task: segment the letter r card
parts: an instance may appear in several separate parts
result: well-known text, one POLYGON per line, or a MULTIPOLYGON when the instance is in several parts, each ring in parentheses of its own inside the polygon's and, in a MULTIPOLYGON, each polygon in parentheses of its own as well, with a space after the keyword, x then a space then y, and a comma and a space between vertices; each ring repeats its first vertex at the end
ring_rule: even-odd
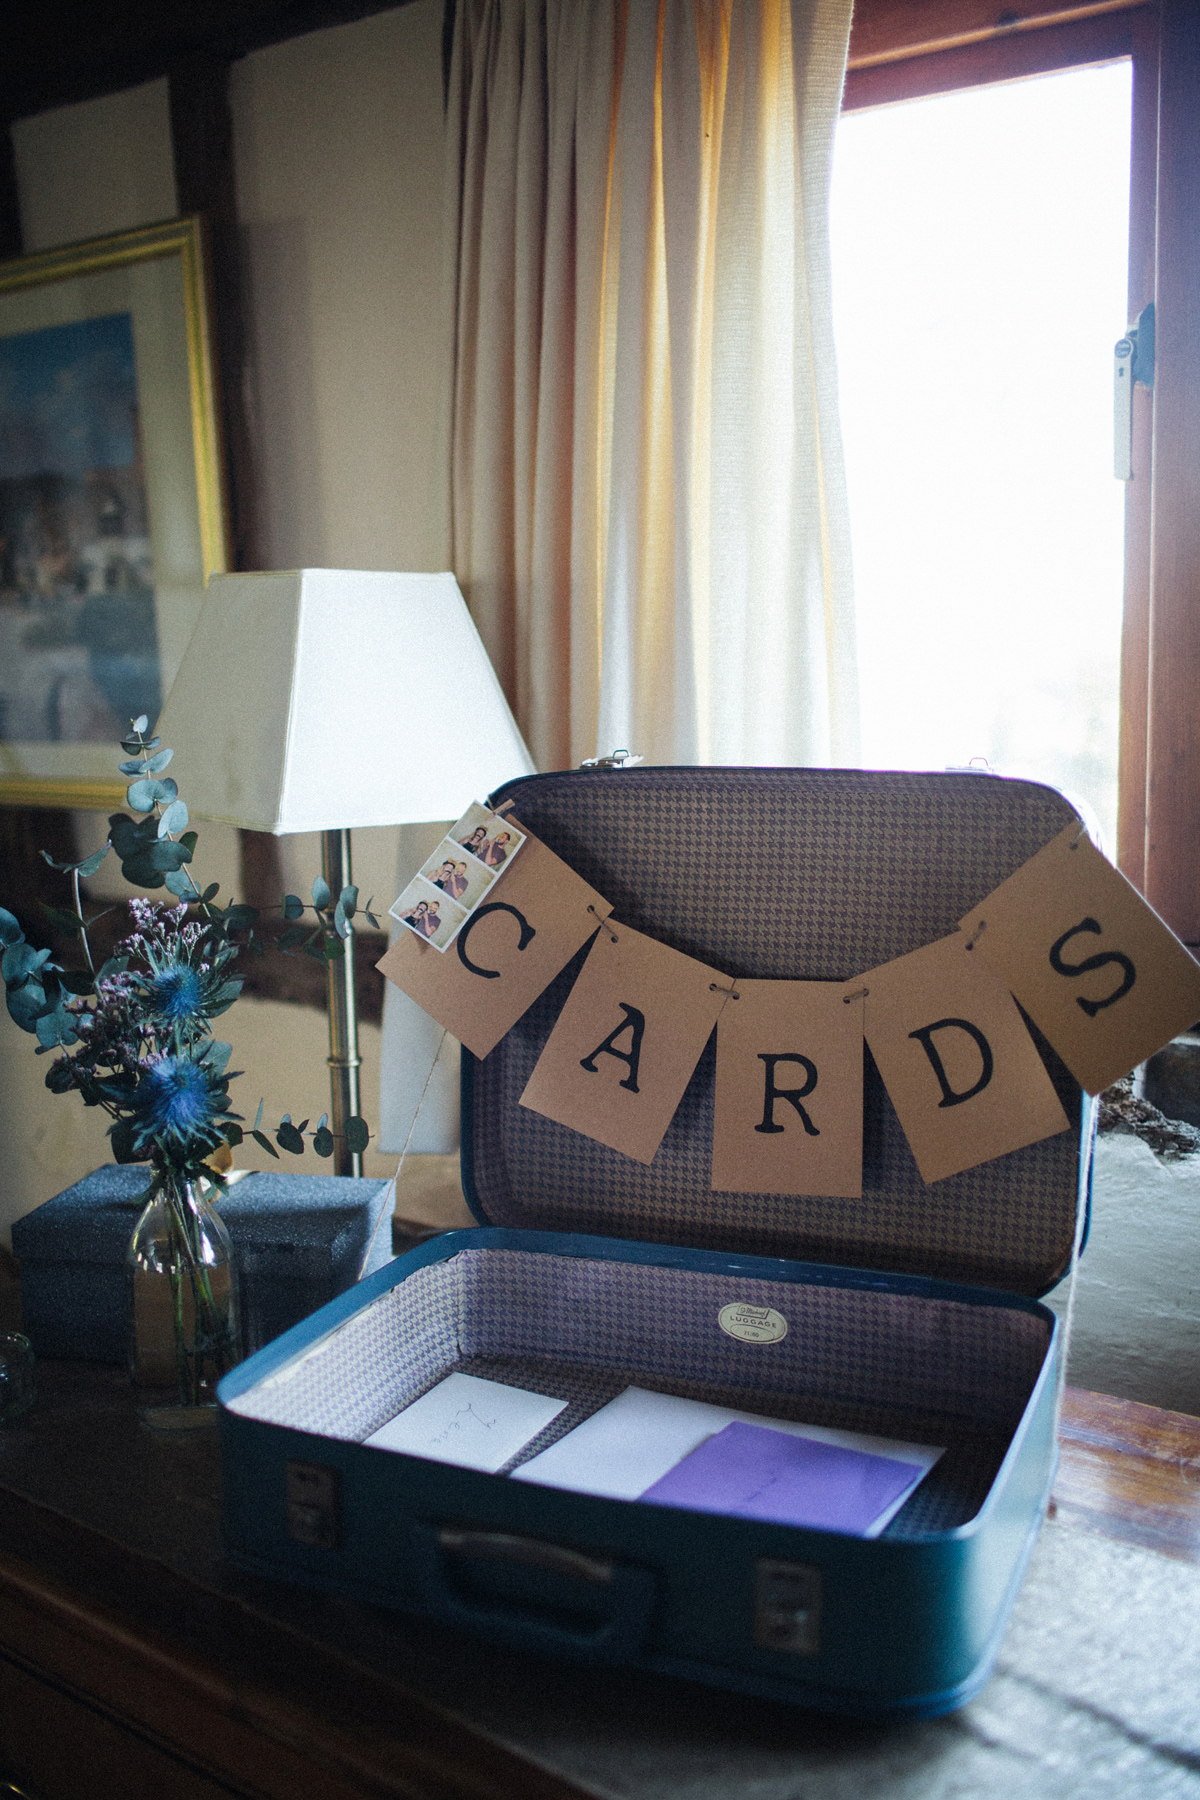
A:
POLYGON ((1036 1047, 1008 989, 969 950, 961 932, 918 949, 845 984, 844 994, 864 993, 864 1034, 925 1183, 934 1182, 1065 1130, 1070 1124, 1036 1047))
POLYGON ((862 1188, 863 1003, 861 997, 847 997, 842 984, 827 982, 740 980, 718 1023, 712 1174, 714 1191, 861 1198, 862 1188))

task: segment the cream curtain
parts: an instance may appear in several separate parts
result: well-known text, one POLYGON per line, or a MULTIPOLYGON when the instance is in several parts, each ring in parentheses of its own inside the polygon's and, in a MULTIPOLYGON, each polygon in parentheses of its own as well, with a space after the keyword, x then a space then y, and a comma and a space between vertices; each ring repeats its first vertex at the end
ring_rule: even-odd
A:
POLYGON ((454 567, 539 767, 561 767, 623 745, 656 762, 847 763, 857 756, 857 692, 849 553, 832 342, 827 216, 830 157, 844 68, 852 0, 459 0, 448 93, 448 233, 454 338, 452 499, 454 567))

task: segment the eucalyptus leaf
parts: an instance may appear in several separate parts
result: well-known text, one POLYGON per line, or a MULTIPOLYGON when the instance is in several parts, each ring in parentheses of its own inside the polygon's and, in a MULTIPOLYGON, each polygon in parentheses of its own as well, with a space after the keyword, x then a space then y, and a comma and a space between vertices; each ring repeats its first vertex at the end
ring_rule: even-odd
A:
POLYGON ((213 900, 219 891, 219 883, 214 882, 205 888, 200 898, 202 903, 208 904, 213 900))
POLYGON ((264 1100, 260 1099, 253 1129, 256 1133, 261 1123, 265 1104, 264 1100))
POLYGON ((45 1011, 46 999, 44 990, 38 982, 31 981, 19 987, 14 987, 6 992, 6 1004, 10 1016, 20 1029, 31 1033, 35 1032, 37 1019, 45 1011))
POLYGON ((40 1047, 44 1050, 74 1044, 80 1040, 73 1017, 59 1006, 52 1012, 42 1014, 36 1021, 35 1028, 40 1047))
POLYGON ((282 901, 282 914, 285 920, 296 920, 302 918, 305 910, 304 903, 296 896, 292 894, 284 894, 282 901))
POLYGON ((278 1153, 266 1135, 255 1128, 251 1134, 255 1141, 274 1158, 278 1161, 278 1153))
POLYGON ((77 971, 59 971, 58 976, 59 985, 67 992, 76 996, 86 995, 94 991, 95 979, 90 971, 81 970, 77 971))
POLYGON ((165 884, 169 892, 179 898, 190 898, 195 888, 190 876, 180 870, 168 871, 165 876, 165 884))
POLYGON ((82 879, 89 879, 99 868, 108 854, 110 845, 106 842, 100 849, 74 866, 82 879))
POLYGON ((334 910, 334 928, 340 938, 344 940, 350 936, 350 929, 342 901, 339 899, 334 910))
POLYGON ((122 862, 121 874, 124 880, 133 886, 152 890, 164 886, 164 876, 143 856, 136 856, 122 862))
POLYGON ((182 832, 190 821, 186 804, 181 800, 176 799, 166 807, 158 823, 158 835, 160 839, 168 835, 182 832))
POLYGON ((328 1114, 323 1112, 320 1116, 317 1126, 318 1131, 325 1129, 328 1124, 328 1114))
POLYGON ((49 961, 51 953, 48 949, 38 951, 25 941, 8 945, 0 959, 0 975, 8 987, 15 987, 23 984, 49 961))
POLYGON ((236 1123, 229 1122, 224 1125, 225 1139, 230 1148, 236 1148, 242 1144, 244 1136, 241 1126, 236 1123))
POLYGON ((108 959, 97 972, 96 981, 110 979, 126 970, 128 966, 128 958, 124 956, 115 956, 108 959))
POLYGON ((139 738, 147 730, 149 722, 148 715, 142 714, 131 720, 131 728, 133 732, 137 734, 139 738))
POLYGON ((323 1158, 328 1158, 333 1154, 334 1146, 334 1138, 326 1126, 320 1125, 314 1134, 312 1147, 316 1155, 323 1158))
MULTIPOLYGON (((188 850, 188 860, 190 860, 195 850, 198 841, 197 832, 189 831, 183 834, 179 840, 180 844, 188 850)), ((216 892, 216 884, 212 891, 216 892)))
POLYGON ((365 1120, 356 1115, 347 1119, 345 1126, 345 1141, 351 1154, 361 1154, 367 1149, 370 1139, 369 1129, 365 1120))
POLYGON ((143 854, 149 866, 162 872, 181 868, 190 860, 186 847, 180 843, 163 839, 151 844, 143 854))
POLYGON ((331 900, 331 891, 323 877, 317 877, 312 884, 312 903, 319 911, 328 908, 331 900))
POLYGON ((366 917, 374 929, 378 930, 380 928, 378 919, 376 915, 368 909, 364 909, 366 917))
POLYGON ((144 771, 146 775, 155 776, 168 766, 176 752, 171 748, 166 748, 159 751, 144 764, 144 771))
POLYGON ((168 802, 176 796, 167 790, 175 785, 148 778, 143 778, 133 782, 129 787, 126 794, 126 802, 135 812, 144 813, 151 811, 155 805, 168 802))
POLYGON ((327 963, 340 961, 344 959, 346 953, 345 946, 341 939, 331 932, 326 937, 322 952, 324 959, 327 963))
POLYGON ((292 926, 281 933, 276 941, 276 947, 282 952, 286 953, 291 950, 306 937, 306 928, 302 926, 292 926))
MULTIPOLYGON (((119 772, 126 776, 132 777, 139 776, 144 773, 146 766, 140 758, 134 758, 122 762, 118 766, 119 772)), ((128 749, 128 744, 122 746, 128 749)))
POLYGON ((83 928, 83 923, 75 913, 69 909, 51 906, 42 902, 41 910, 56 930, 69 935, 78 935, 83 928))
POLYGON ((346 917, 352 919, 357 908, 359 890, 356 885, 347 885, 343 889, 339 898, 346 917))
POLYGON ((19 922, 13 914, 4 908, 0 906, 0 944, 8 946, 23 942, 24 934, 19 922))
POLYGON ((293 1154, 302 1154, 304 1150, 304 1141, 299 1131, 290 1121, 285 1119, 280 1125, 275 1134, 276 1142, 284 1149, 293 1154))

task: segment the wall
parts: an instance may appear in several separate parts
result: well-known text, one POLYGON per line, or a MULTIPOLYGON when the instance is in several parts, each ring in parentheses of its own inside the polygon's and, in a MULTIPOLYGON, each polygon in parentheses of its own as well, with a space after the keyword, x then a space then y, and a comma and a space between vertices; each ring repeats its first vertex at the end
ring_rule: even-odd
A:
MULTIPOLYGON (((257 469, 258 565, 436 569, 448 566, 448 498, 443 478, 447 382, 441 287, 442 0, 417 0, 390 13, 252 54, 234 67, 231 84, 239 204, 244 231, 250 363, 247 396, 257 469)), ((25 244, 30 251, 155 221, 176 213, 166 82, 158 82, 17 123, 13 136, 25 244)), ((33 1055, 33 1040, 11 1028, 0 1032, 0 1238, 8 1242, 10 1221, 108 1158, 102 1115, 44 1090, 45 1059, 33 1055)), ((326 1021, 316 1010, 245 1000, 225 1020, 243 1076, 235 1086, 240 1110, 315 1117, 328 1108, 326 1021)), ((386 907, 397 892, 397 833, 366 832, 355 835, 355 878, 386 907)), ((236 835, 201 823, 198 862, 230 894, 239 884, 236 835)), ((316 839, 284 840, 287 885, 304 893, 321 866, 316 839)), ((380 1030, 362 1029, 364 1111, 378 1121, 380 1030)), ((96 891, 119 898, 131 892, 107 864, 96 891)), ((367 1172, 390 1175, 397 1161, 371 1150, 367 1172)), ((80 844, 96 841, 103 819, 80 819, 80 844)), ((255 1150, 238 1158, 244 1166, 270 1166, 255 1150)))

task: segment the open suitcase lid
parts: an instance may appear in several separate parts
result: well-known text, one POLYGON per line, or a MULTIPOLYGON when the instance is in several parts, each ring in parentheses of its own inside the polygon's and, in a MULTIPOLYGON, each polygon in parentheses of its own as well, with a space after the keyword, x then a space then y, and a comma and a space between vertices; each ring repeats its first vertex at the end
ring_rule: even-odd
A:
MULTIPOLYGON (((965 914, 1077 816, 1065 797, 1045 785, 979 774, 740 768, 640 768, 565 772, 517 779, 492 796, 612 903, 614 918, 736 978, 843 981, 953 932, 965 914)), ((586 945, 486 1058, 463 1055, 463 1181, 471 1208, 485 1224, 607 1236, 916 1274, 1039 1295, 1061 1278, 1070 1260, 1080 1180, 1086 1178, 1094 1109, 1050 1046, 1030 1027, 1073 1129, 929 1185, 925 1185, 870 1055, 865 1050, 863 1198, 714 1193, 710 1172, 715 1046, 710 1039, 653 1163, 641 1164, 517 1103, 588 950, 586 945)))

